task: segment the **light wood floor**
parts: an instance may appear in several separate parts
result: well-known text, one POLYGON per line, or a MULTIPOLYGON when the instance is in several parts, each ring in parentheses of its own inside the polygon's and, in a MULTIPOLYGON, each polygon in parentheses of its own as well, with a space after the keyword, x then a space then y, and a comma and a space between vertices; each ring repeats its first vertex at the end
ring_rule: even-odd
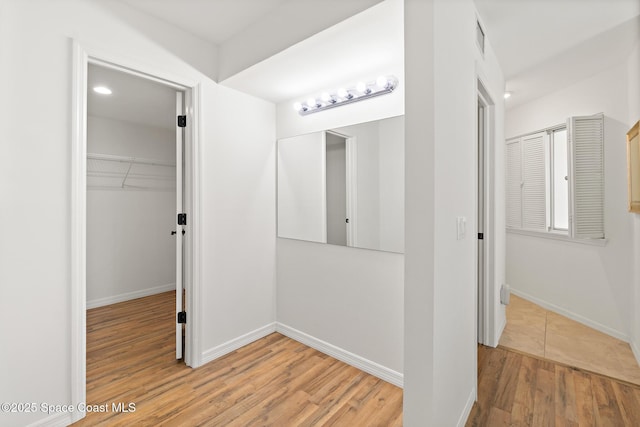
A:
POLYGON ((636 384, 640 384, 640 369, 628 343, 607 335, 543 308, 524 299, 511 294, 511 301, 507 308, 507 325, 500 340, 500 345, 547 359, 612 377, 636 384))
POLYGON ((495 349, 479 345, 478 354, 478 401, 474 404, 466 427, 531 426, 539 427, 558 426, 568 426, 579 427, 588 426, 635 427, 640 426, 640 387, 545 360, 515 352, 499 347, 495 349))
POLYGON ((174 320, 175 294, 169 292, 87 311, 87 404, 98 405, 117 403, 135 403, 135 413, 89 413, 87 417, 74 425, 143 426, 175 425, 184 426, 304 426, 324 425, 345 426, 402 426, 402 393, 401 389, 277 333, 268 336, 197 369, 191 369, 174 359, 175 324, 174 320))

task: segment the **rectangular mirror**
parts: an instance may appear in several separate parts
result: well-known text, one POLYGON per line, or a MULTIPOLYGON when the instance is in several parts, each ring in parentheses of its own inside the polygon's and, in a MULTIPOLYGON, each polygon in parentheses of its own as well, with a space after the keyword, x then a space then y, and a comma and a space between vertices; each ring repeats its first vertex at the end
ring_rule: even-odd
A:
POLYGON ((278 140, 278 237, 400 253, 404 253, 404 116, 385 119, 278 140))

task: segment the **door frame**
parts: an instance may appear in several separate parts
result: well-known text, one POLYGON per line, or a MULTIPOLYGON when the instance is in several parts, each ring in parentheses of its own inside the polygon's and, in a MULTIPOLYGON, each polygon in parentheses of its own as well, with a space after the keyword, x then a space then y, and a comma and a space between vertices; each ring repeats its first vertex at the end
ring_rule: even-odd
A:
POLYGON ((357 232, 358 216, 357 205, 358 207, 357 174, 357 138, 332 130, 324 131, 325 137, 325 152, 326 150, 326 134, 328 133, 339 137, 345 139, 345 158, 346 196, 346 217, 350 219, 347 228, 347 247, 357 247, 358 241, 357 232))
MULTIPOLYGON (((71 402, 78 409, 80 403, 86 402, 86 189, 87 121, 87 76, 89 63, 105 66, 177 88, 185 92, 185 109, 188 124, 184 136, 185 177, 184 181, 184 208, 188 218, 184 258, 184 273, 188 319, 186 329, 185 364, 194 368, 202 364, 200 335, 201 319, 200 295, 201 244, 200 238, 201 198, 200 130, 201 92, 200 83, 184 76, 177 76, 151 65, 120 56, 115 53, 81 45, 77 40, 72 40, 72 83, 70 172, 71 196, 71 215, 70 222, 71 244, 71 299, 70 303, 71 313, 70 335, 71 355, 71 402)), ((72 416, 74 422, 84 417, 86 412, 75 411, 72 416)))
MULTIPOLYGON (((476 296, 476 319, 479 343, 494 347, 498 344, 494 342, 497 328, 496 319, 495 260, 495 169, 494 163, 495 149, 495 104, 492 97, 489 93, 482 77, 477 76, 476 83, 476 118, 477 116, 477 102, 483 103, 484 109, 484 122, 482 127, 484 140, 483 166, 484 196, 483 222, 484 246, 482 265, 479 265, 479 257, 478 244, 475 249, 476 271, 476 284, 480 284, 478 273, 482 266, 482 288, 477 289, 476 296)), ((479 160, 480 154, 477 140, 481 126, 476 120, 476 172, 475 177, 476 187, 476 224, 478 224, 479 200, 478 182, 479 172, 479 160)))

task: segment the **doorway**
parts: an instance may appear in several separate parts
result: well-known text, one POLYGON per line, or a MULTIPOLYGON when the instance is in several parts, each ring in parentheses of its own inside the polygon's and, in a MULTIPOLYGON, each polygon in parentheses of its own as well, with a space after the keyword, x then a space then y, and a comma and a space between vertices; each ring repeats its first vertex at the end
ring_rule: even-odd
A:
MULTIPOLYGON (((96 65, 168 87, 173 91, 172 107, 182 106, 183 112, 181 120, 186 123, 186 127, 179 127, 175 109, 171 115, 175 133, 174 146, 175 154, 173 179, 177 182, 181 178, 183 191, 180 197, 176 192, 174 208, 170 213, 173 226, 161 237, 175 240, 182 235, 182 251, 176 246, 174 291, 178 296, 177 287, 185 292, 185 300, 179 302, 176 297, 176 313, 169 313, 175 326, 175 358, 182 358, 187 366, 196 367, 201 364, 198 335, 199 306, 197 302, 200 288, 198 271, 200 263, 199 220, 198 212, 199 200, 199 166, 196 160, 199 154, 198 125, 197 121, 200 101, 200 87, 187 78, 182 79, 127 58, 116 58, 113 54, 95 50, 87 51, 75 41, 73 45, 72 90, 71 211, 71 260, 71 313, 71 400, 76 405, 86 401, 86 347, 87 271, 87 195, 88 147, 87 143, 88 107, 88 88, 89 65, 96 65), (189 323, 184 324, 178 323, 177 312, 189 312, 189 323), (186 221, 179 225, 176 220, 180 201, 184 202, 181 211, 186 221), (178 265, 183 266, 182 273, 178 273, 178 265), (181 162, 177 155, 184 157, 181 162), (184 285, 180 282, 184 277, 184 285)), ((141 175, 154 175, 154 179, 165 177, 158 169, 169 166, 156 162, 144 163, 127 165, 120 184, 127 186, 129 192, 142 191, 134 188, 149 186, 150 181, 141 175)), ((81 419, 85 413, 79 412, 73 414, 74 421, 81 419)), ((132 92, 138 93, 137 86, 132 92)))
POLYGON ((332 131, 327 131, 323 133, 325 149, 325 172, 326 180, 325 184, 326 216, 327 231, 326 242, 330 244, 345 246, 355 246, 357 242, 357 177, 356 138, 345 135, 332 131))
MULTIPOLYGON (((177 126, 176 116, 183 116, 183 92, 172 87, 115 69, 89 63, 87 85, 87 191, 86 200, 87 236, 87 308, 99 307, 173 290, 176 298, 176 313, 183 312, 183 252, 184 226, 176 223, 177 215, 182 213, 183 199, 182 175, 183 139, 183 128, 177 126)), ((183 359, 183 324, 176 324, 176 359, 183 359)))
POLYGON ((477 259, 476 264, 477 296, 477 342, 490 346, 498 345, 495 341, 496 319, 495 313, 494 264, 493 189, 493 165, 492 158, 493 154, 494 104, 482 81, 477 79, 477 97, 476 112, 477 116, 476 153, 476 172, 477 194, 476 199, 477 259))

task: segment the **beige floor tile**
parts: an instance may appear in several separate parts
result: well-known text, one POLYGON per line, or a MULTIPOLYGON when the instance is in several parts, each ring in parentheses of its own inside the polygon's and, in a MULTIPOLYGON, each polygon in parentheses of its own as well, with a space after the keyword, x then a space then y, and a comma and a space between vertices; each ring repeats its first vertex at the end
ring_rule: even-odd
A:
POLYGON ((511 294, 511 299, 510 303, 507 307, 507 324, 500 339, 500 345, 538 356, 544 357, 545 335, 546 310, 535 304, 511 294))
POLYGON ((556 361, 603 374, 634 383, 640 384, 640 368, 635 360, 629 344, 625 342, 600 332, 553 312, 549 312, 547 316, 547 329, 545 353, 545 357, 556 361))
POLYGON ((519 297, 511 295, 511 303, 507 308, 507 324, 499 343, 506 347, 609 376, 640 385, 640 368, 628 344, 622 341, 588 327, 582 324, 550 311, 519 297))

